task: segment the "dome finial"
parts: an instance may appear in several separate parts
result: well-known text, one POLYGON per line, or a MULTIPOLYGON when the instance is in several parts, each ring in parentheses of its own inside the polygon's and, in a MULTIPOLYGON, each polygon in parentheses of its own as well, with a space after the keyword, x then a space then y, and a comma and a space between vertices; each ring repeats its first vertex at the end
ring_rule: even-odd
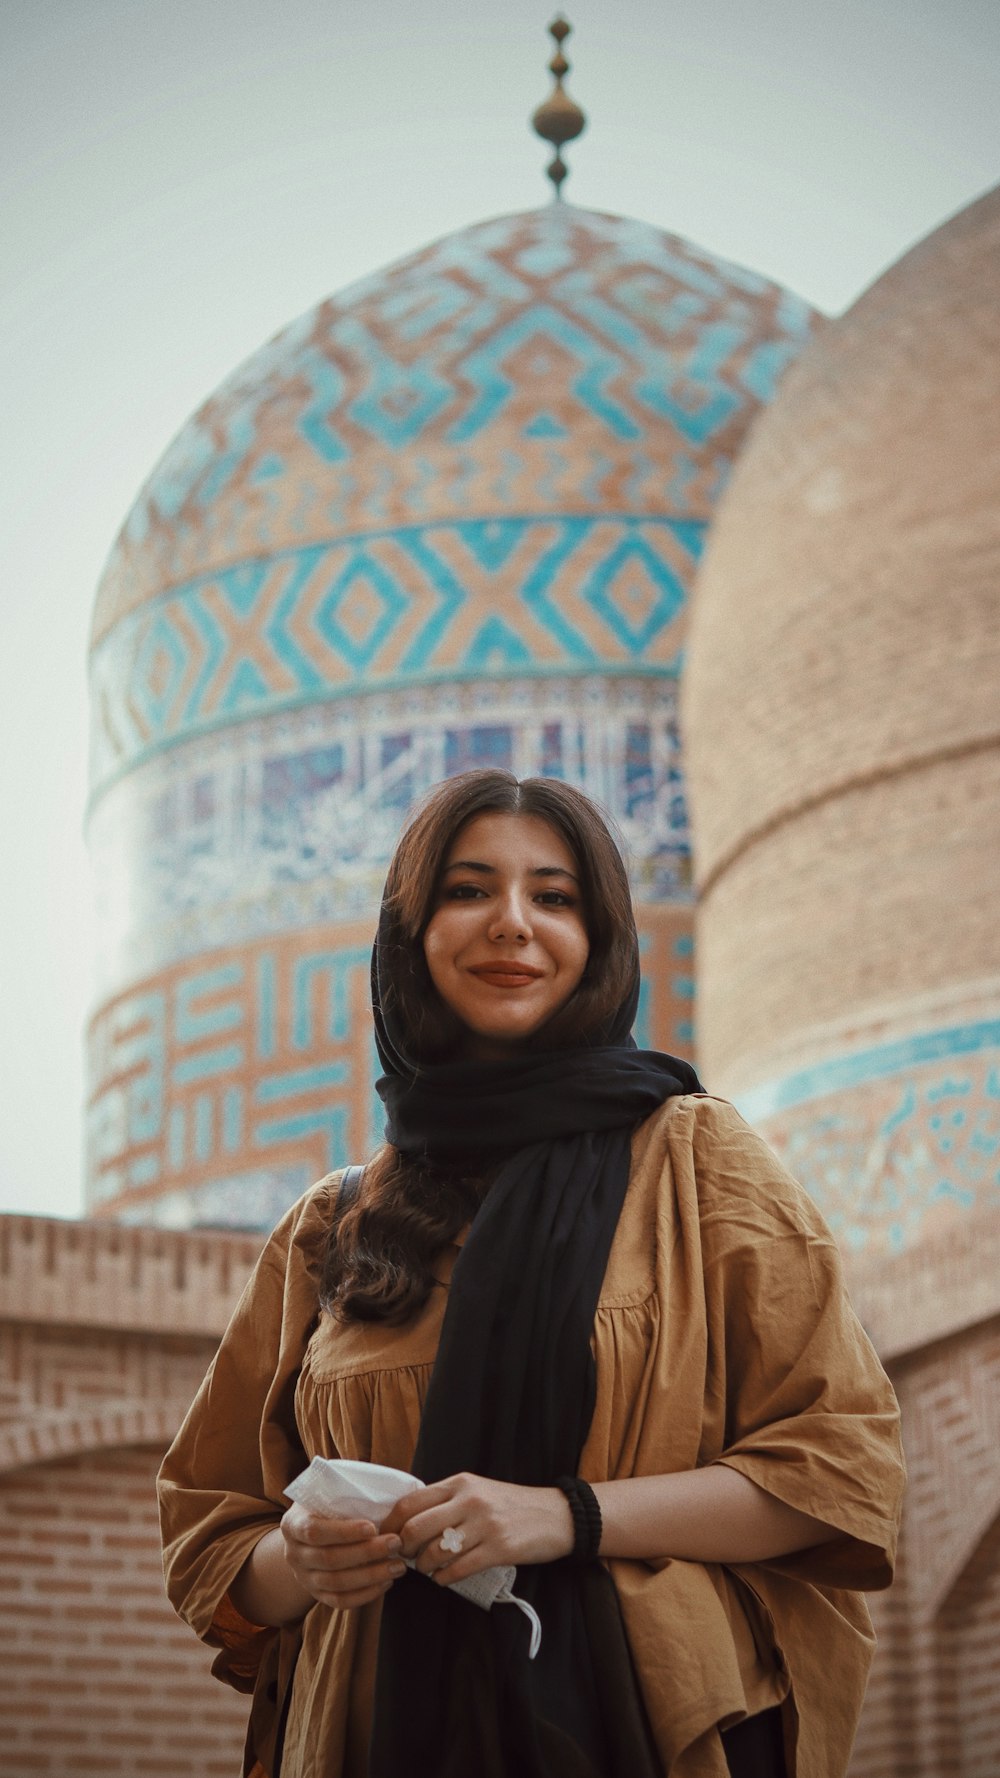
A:
POLYGON ((569 64, 562 52, 562 44, 571 32, 571 25, 559 14, 548 28, 555 41, 557 50, 548 65, 556 83, 549 97, 533 112, 532 123, 537 134, 555 146, 556 153, 547 170, 555 189, 555 198, 561 198, 561 184, 569 172, 559 152, 564 144, 580 135, 586 127, 586 117, 581 108, 568 96, 563 87, 563 79, 569 70, 569 64))

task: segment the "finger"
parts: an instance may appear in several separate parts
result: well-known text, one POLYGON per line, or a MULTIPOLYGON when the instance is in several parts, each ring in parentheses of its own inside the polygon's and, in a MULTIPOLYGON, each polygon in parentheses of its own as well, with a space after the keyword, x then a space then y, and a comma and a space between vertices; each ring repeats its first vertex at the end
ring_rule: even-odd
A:
POLYGON ((394 1578, 374 1585, 369 1584, 354 1590, 339 1589, 335 1592, 323 1590, 313 1594, 318 1602, 335 1609, 355 1609, 381 1598, 389 1591, 394 1583, 394 1578))
POLYGON ((367 1543, 301 1543, 286 1548, 285 1559, 297 1574, 320 1575, 341 1575, 354 1570, 365 1572, 400 1559, 400 1538, 370 1538, 367 1543))
POLYGON ((307 1512, 296 1506, 286 1513, 281 1521, 281 1528, 286 1537, 290 1537, 303 1544, 323 1546, 350 1543, 363 1543, 377 1536, 377 1528, 371 1521, 307 1512))
MULTIPOLYGON (((459 1566, 482 1550, 483 1540, 475 1536, 467 1529, 461 1552, 455 1552, 443 1549, 439 1535, 431 1538, 419 1551, 414 1559, 414 1564, 418 1572, 428 1575, 447 1574, 448 1579, 459 1578, 459 1566)), ((488 1564, 480 1555, 468 1572, 473 1572, 488 1564)))
POLYGON ((469 1578, 494 1565, 486 1553, 485 1546, 481 1544, 471 1549, 467 1549, 444 1565, 431 1573, 429 1577, 440 1585, 449 1586, 469 1578))
MULTIPOLYGON (((448 1482, 440 1482, 411 1492, 398 1500, 392 1510, 390 1517, 394 1523, 404 1524, 416 1514, 447 1502, 452 1499, 454 1490, 448 1482)), ((384 1523, 389 1524, 389 1518, 384 1523)))
POLYGON ((296 1503, 284 1513, 281 1523, 297 1534, 322 1540, 330 1534, 341 1535, 346 1532, 360 1539, 376 1534, 378 1527, 369 1515, 321 1511, 305 1507, 296 1503))
POLYGON ((299 1572, 300 1583, 316 1596, 333 1595, 341 1596, 369 1590, 383 1588, 406 1573, 406 1564, 397 1558, 392 1560, 340 1569, 321 1569, 303 1570, 299 1572))
POLYGON ((411 1493, 396 1503, 382 1520, 380 1529, 384 1533, 398 1535, 407 1520, 424 1502, 429 1490, 423 1490, 418 1494, 411 1493))
MULTIPOLYGON (((418 1514, 407 1522, 400 1534, 404 1556, 415 1556, 426 1550, 429 1545, 437 1544, 440 1563, 450 1558, 451 1553, 440 1550, 439 1540, 442 1533, 454 1524, 454 1501, 418 1514)), ((467 1543, 471 1534, 468 1526, 463 1526, 467 1543)))
POLYGON ((418 1558, 414 1565, 417 1571, 441 1585, 449 1586, 467 1579, 496 1564, 497 1558, 491 1555, 486 1544, 481 1542, 464 1549, 460 1554, 443 1560, 434 1556, 435 1544, 429 1545, 422 1558, 418 1558))
POLYGON ((326 1567, 339 1568, 378 1561, 403 1553, 399 1536, 380 1535, 360 1541, 329 1543, 309 1543, 286 1538, 286 1556, 305 1566, 322 1568, 326 1567))

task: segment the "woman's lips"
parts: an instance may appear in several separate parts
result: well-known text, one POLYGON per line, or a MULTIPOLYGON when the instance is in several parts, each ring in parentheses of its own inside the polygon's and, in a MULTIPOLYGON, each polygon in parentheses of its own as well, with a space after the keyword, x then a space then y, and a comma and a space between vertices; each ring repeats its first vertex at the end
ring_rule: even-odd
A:
POLYGON ((527 966, 515 965, 492 964, 476 967, 470 971, 476 978, 489 984, 504 987, 513 987, 527 985, 541 976, 542 972, 527 966))

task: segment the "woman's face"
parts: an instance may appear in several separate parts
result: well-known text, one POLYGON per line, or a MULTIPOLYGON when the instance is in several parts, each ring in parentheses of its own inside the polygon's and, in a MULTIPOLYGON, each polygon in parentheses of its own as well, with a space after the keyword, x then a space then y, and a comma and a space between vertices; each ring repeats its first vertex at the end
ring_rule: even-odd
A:
POLYGON ((590 949, 576 860, 561 835, 539 816, 490 813, 473 818, 460 830, 446 856, 423 945, 431 978, 437 993, 472 1035, 466 1052, 479 1058, 498 1059, 538 1031, 568 1001, 584 973, 590 949))

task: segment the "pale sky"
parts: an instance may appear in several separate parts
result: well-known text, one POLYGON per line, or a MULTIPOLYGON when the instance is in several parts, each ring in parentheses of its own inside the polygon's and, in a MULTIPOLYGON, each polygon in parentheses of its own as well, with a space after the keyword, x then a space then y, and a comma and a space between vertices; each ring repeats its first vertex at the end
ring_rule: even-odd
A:
MULTIPOLYGON (((136 492, 178 428, 232 367, 298 314, 352 280, 458 227, 546 202, 545 150, 525 121, 548 90, 549 4, 526 0, 405 0, 270 0, 0 0, 0 834, 0 1209, 62 1215, 81 1213, 82 1034, 89 1003, 89 879, 82 837, 87 736, 86 645, 94 589, 113 538, 136 492)), ((900 252, 1000 179, 1000 2, 990 0, 574 0, 568 88, 589 113, 589 132, 571 148, 567 197, 584 206, 640 217, 786 284, 830 314, 843 310, 900 252)))

